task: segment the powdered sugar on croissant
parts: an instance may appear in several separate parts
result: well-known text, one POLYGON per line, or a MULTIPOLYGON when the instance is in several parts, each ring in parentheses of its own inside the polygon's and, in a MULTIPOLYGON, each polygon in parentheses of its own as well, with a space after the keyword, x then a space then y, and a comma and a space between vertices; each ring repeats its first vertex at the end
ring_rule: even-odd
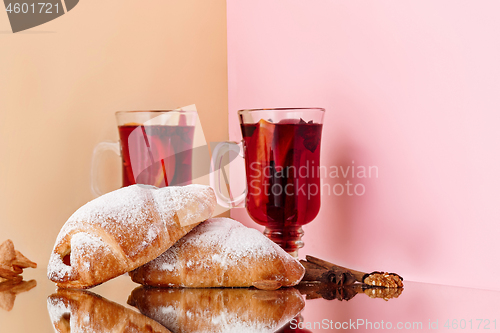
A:
POLYGON ((101 333, 105 332, 122 333, 138 333, 142 332, 155 333, 172 333, 160 324, 144 315, 92 293, 82 290, 60 289, 56 293, 48 297, 47 302, 47 307, 55 332, 60 333, 101 333))
POLYGON ((303 276, 305 270, 300 263, 257 230, 249 228, 234 220, 227 218, 211 218, 201 224, 180 240, 168 250, 153 261, 129 273, 133 281, 146 285, 156 286, 201 287, 247 287, 258 281, 267 280, 279 281, 282 286, 292 286, 298 284, 303 276))
POLYGON ((273 291, 269 291, 241 288, 159 288, 139 287, 132 291, 127 303, 135 307, 143 314, 156 321, 176 333, 270 333, 275 332, 292 319, 304 308, 305 303, 299 291, 292 287, 273 291))
POLYGON ((198 224, 211 216, 215 208, 215 197, 212 189, 208 186, 196 185, 160 188, 142 185, 133 185, 106 194, 84 205, 71 216, 60 231, 49 262, 48 271, 48 278, 57 283, 59 287, 86 288, 99 284, 138 267, 158 256, 198 224))

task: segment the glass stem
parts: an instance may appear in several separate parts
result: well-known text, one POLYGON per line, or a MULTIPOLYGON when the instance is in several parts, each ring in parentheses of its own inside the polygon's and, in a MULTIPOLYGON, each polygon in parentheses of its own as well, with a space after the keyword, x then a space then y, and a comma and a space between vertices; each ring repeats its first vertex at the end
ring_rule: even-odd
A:
POLYGON ((304 243, 301 239, 304 234, 303 229, 299 226, 291 226, 282 228, 274 229, 267 227, 266 228, 263 233, 270 239, 277 244, 293 257, 298 258, 298 250, 304 246, 304 243))

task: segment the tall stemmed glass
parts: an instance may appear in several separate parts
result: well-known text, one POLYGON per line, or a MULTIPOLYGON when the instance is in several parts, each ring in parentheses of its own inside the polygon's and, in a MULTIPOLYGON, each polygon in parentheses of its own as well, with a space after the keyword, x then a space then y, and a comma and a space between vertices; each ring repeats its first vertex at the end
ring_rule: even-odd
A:
POLYGON ((245 163, 247 192, 236 199, 229 199, 216 190, 219 202, 236 208, 244 202, 250 217, 259 224, 265 226, 264 234, 279 245, 287 252, 296 257, 298 256, 298 250, 304 246, 302 226, 312 221, 318 215, 321 200, 320 173, 320 151, 322 127, 325 110, 321 108, 279 108, 275 109, 248 109, 238 111, 243 140, 241 144, 229 143, 224 150, 224 145, 219 145, 214 151, 215 164, 227 150, 236 151, 238 146, 243 148, 245 163))

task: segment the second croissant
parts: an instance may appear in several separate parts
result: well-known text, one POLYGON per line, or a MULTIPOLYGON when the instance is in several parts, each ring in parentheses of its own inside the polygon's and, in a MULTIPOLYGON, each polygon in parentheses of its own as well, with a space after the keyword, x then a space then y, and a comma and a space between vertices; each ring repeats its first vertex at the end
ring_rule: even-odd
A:
POLYGON ((301 264, 277 245, 257 230, 249 228, 234 220, 227 218, 211 218, 199 225, 156 259, 129 273, 133 281, 145 285, 160 287, 184 287, 195 288, 218 287, 250 287, 257 281, 278 281, 282 287, 293 286, 299 283, 305 272, 301 264))

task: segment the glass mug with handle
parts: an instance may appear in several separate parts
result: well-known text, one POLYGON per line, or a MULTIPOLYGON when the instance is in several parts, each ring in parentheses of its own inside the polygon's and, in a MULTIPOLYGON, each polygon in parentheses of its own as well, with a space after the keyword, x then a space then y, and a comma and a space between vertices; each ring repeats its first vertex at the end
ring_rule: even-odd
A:
POLYGON ((145 184, 160 187, 171 185, 186 185, 191 183, 192 177, 192 153, 195 128, 198 115, 196 111, 172 110, 162 111, 121 111, 115 113, 119 134, 120 142, 101 142, 95 147, 92 159, 91 174, 91 189, 94 196, 100 196, 104 192, 100 189, 97 179, 97 172, 103 152, 110 150, 122 157, 122 187, 137 184, 145 184))
POLYGON ((215 190, 219 205, 226 207, 246 207, 250 216, 256 223, 265 226, 264 234, 293 256, 298 257, 298 249, 304 246, 302 226, 312 221, 318 215, 321 200, 320 191, 320 151, 322 127, 325 110, 321 108, 278 108, 274 109, 248 109, 238 111, 243 140, 239 143, 231 142, 220 143, 213 151, 212 170, 220 170, 211 174, 212 185, 215 190), (229 199, 221 190, 220 166, 223 156, 228 152, 237 152, 245 159, 246 183, 246 192, 233 199, 230 189, 229 199))

